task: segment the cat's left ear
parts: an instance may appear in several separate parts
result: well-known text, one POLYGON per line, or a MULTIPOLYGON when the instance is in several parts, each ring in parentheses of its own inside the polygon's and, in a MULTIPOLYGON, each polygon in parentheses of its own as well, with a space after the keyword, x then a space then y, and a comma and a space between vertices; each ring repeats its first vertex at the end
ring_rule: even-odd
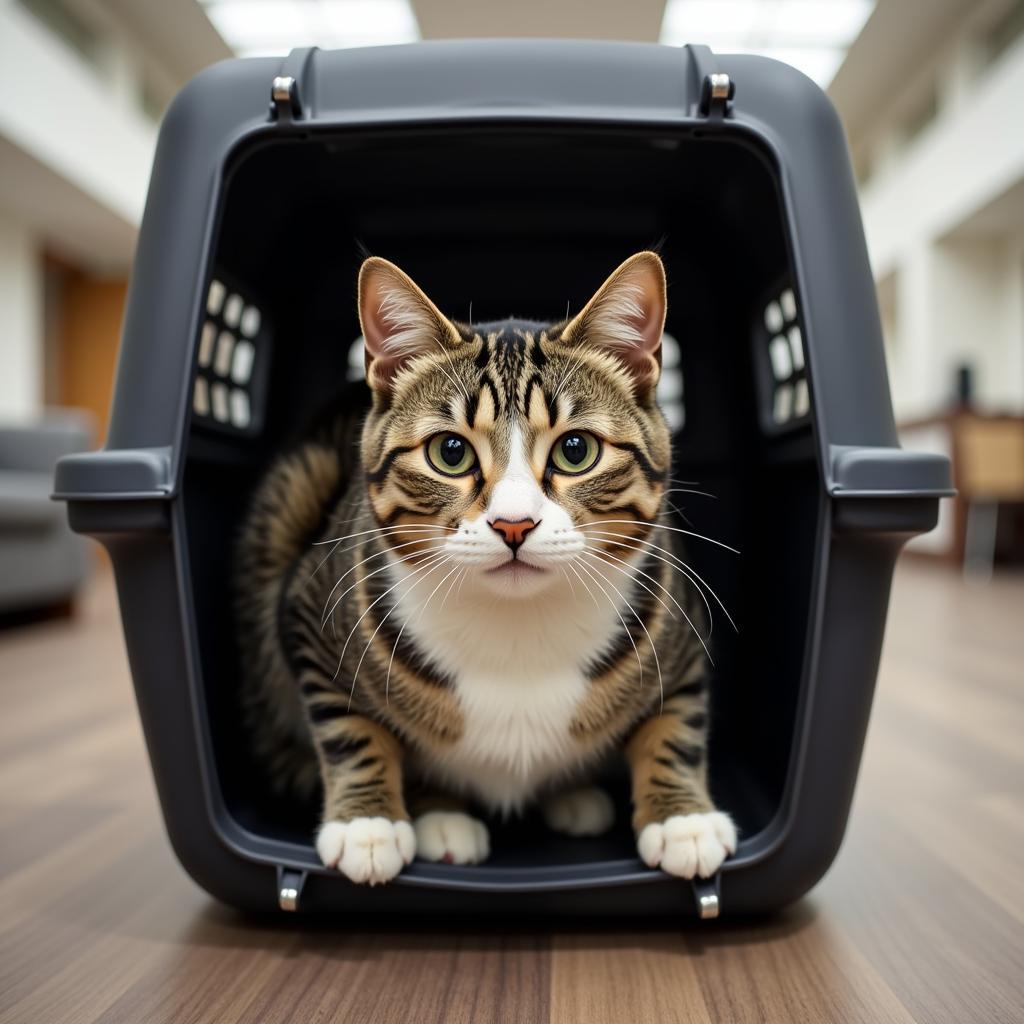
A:
POLYGON ((661 345, 666 313, 666 280, 661 258, 653 251, 643 251, 629 258, 614 271, 584 308, 562 331, 561 339, 571 344, 582 343, 603 348, 622 362, 634 377, 637 395, 649 391, 659 380, 661 365, 661 345))
POLYGON ((365 345, 366 375, 368 383, 375 389, 390 387, 393 378, 404 365, 417 356, 459 344, 461 340, 457 330, 410 277, 396 265, 380 257, 370 257, 361 266, 358 283, 359 314, 365 345))

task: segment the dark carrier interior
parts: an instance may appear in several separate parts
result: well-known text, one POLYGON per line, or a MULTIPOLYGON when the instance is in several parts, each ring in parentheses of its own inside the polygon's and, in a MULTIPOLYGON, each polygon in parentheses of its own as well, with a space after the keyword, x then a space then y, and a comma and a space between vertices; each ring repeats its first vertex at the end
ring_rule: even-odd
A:
MULTIPOLYGON (((183 490, 193 606, 216 778, 227 813, 251 836, 294 843, 308 860, 318 809, 273 801, 248 756, 236 706, 237 665, 230 600, 230 561, 236 528, 251 489, 268 460, 347 379, 353 342, 359 335, 354 284, 363 253, 379 254, 403 266, 449 316, 477 322, 513 315, 556 320, 579 308, 620 261, 639 249, 659 247, 669 279, 667 332, 678 342, 679 359, 666 347, 666 395, 677 423, 674 488, 694 488, 717 497, 673 492, 673 523, 740 549, 739 556, 697 539, 689 544, 689 561, 720 597, 740 628, 735 634, 714 600, 711 771, 714 797, 738 820, 744 844, 752 844, 781 809, 794 746, 822 494, 777 175, 769 158, 753 146, 711 132, 503 127, 299 135, 242 149, 226 173, 214 249, 212 310, 197 341, 197 373, 183 490)), ((634 860, 625 777, 610 780, 622 803, 614 833, 593 841, 554 837, 538 822, 494 829, 491 860, 473 873, 634 860)))

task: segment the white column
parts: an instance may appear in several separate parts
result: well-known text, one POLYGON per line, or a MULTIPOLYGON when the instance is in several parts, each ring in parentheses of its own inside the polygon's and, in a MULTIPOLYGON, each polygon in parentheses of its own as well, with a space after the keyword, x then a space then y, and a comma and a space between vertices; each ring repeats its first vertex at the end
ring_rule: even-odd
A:
POLYGON ((1024 235, 1018 235, 1009 239, 1005 246, 1005 259, 1002 284, 1002 312, 1004 325, 1003 342, 1003 370, 996 398, 1004 409, 1024 415, 1024 235))
POLYGON ((897 420, 906 420, 934 414, 944 398, 935 337, 936 331, 934 302, 935 290, 935 268, 932 249, 929 245, 918 243, 906 249, 897 264, 896 281, 896 299, 897 343, 890 357, 891 384, 897 420))
POLYGON ((934 298, 937 358, 944 367, 943 374, 949 380, 957 363, 969 363, 974 371, 975 401, 978 409, 991 412, 1020 411, 1023 384, 1020 351, 1024 346, 1024 337, 1021 333, 1019 265, 1012 257, 1012 247, 1005 237, 987 235, 959 238, 940 243, 934 247, 936 273, 934 298))
POLYGON ((0 215, 0 419, 28 419, 41 410, 43 396, 43 266, 36 240, 29 229, 6 216, 0 215))

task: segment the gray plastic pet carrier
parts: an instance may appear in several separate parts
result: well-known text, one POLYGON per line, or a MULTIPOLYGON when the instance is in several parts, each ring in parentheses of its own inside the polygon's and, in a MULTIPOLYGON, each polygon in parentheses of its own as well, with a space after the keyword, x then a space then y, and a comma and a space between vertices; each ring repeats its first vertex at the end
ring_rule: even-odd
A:
POLYGON ((838 850, 846 823, 875 681, 894 559, 904 540, 935 525, 939 497, 951 493, 947 460, 899 450, 891 408, 875 297, 843 132, 830 102, 810 80, 787 66, 754 56, 714 56, 707 48, 585 42, 490 41, 440 43, 229 61, 204 70, 175 100, 162 125, 129 299, 109 435, 104 451, 63 458, 55 482, 74 528, 105 543, 113 560, 134 684, 167 828, 181 863, 210 894, 242 907, 401 914, 684 915, 763 911, 793 901, 820 879, 838 850), (693 885, 646 868, 636 856, 623 783, 611 780, 622 801, 616 830, 601 839, 555 838, 532 819, 494 828, 492 860, 476 868, 417 862, 385 888, 361 888, 319 865, 311 842, 318 810, 271 799, 252 768, 239 724, 229 568, 235 530, 251 489, 272 455, 347 376, 350 342, 359 335, 354 280, 365 250, 397 261, 447 313, 482 321, 514 314, 555 320, 581 305, 623 257, 659 244, 669 279, 668 333, 678 342, 678 362, 667 369, 677 423, 675 476, 718 496, 679 495, 692 528, 740 548, 740 557, 695 541, 689 554, 740 624, 737 635, 718 625, 710 758, 713 793, 742 829, 740 847, 714 880, 693 885))

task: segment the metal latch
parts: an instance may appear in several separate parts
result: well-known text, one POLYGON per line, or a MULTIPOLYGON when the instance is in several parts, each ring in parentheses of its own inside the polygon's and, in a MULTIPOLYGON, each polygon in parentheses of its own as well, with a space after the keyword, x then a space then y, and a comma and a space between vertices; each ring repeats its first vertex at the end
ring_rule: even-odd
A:
POLYGON ((278 866, 277 872, 278 890, 278 902, 281 910, 289 912, 297 911, 302 892, 307 875, 304 871, 278 866))
POLYGON ((280 120, 288 120, 301 117, 302 111, 297 83, 294 77, 287 74, 273 77, 271 92, 271 113, 280 120))
POLYGON ((715 72, 705 76, 702 81, 700 98, 698 107, 700 115, 705 117, 716 116, 723 117, 728 114, 735 94, 735 84, 725 72, 715 72))
POLYGON ((311 69, 316 47, 294 48, 283 61, 278 75, 272 79, 270 114, 272 119, 287 123, 292 121, 310 119, 315 104, 314 87, 314 78, 311 69))
POLYGON ((710 920, 719 917, 720 911, 720 873, 716 873, 711 879, 703 879, 696 877, 691 881, 699 918, 703 920, 710 920))
POLYGON ((721 119, 730 115, 735 91, 735 84, 726 73, 719 71, 716 56, 709 47, 703 45, 687 44, 685 48, 687 52, 692 85, 696 88, 689 94, 696 97, 692 108, 695 115, 702 118, 721 119))

